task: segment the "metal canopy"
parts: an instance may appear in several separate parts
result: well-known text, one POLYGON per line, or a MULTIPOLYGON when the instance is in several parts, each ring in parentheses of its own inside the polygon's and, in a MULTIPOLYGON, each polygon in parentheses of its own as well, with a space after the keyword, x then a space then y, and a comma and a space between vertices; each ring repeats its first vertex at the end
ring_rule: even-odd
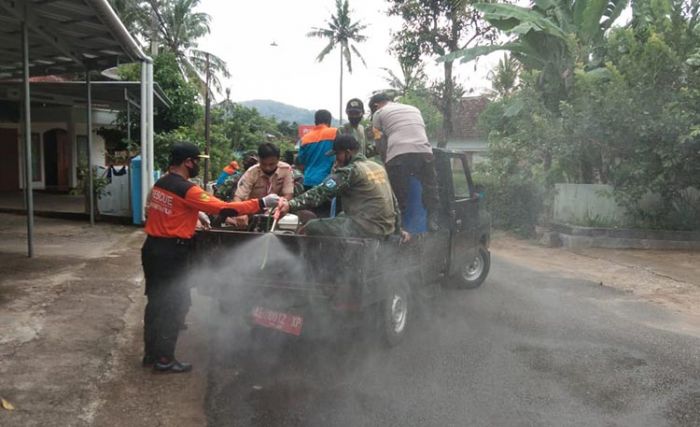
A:
POLYGON ((146 57, 118 19, 106 0, 0 0, 0 63, 0 79, 22 76, 22 50, 19 44, 22 21, 26 21, 29 31, 28 49, 30 53, 29 70, 31 76, 83 72, 86 68, 102 70, 123 63, 143 61, 146 57))
MULTIPOLYGON (((136 108, 140 108, 140 100, 141 82, 135 81, 97 81, 91 82, 92 92, 92 103, 94 108, 103 108, 119 110, 123 109, 127 100, 131 101, 131 105, 136 108)), ((30 82, 31 96, 31 102, 59 105, 86 105, 85 82, 71 82, 30 82)), ((21 82, 0 82, 0 100, 17 101, 21 100, 21 82)), ((167 108, 172 104, 158 84, 154 82, 154 99, 157 105, 167 108)))
MULTIPOLYGON (((31 94, 30 77, 74 73, 80 73, 86 77, 84 82, 88 144, 86 156, 90 166, 92 138, 92 93, 91 70, 102 70, 124 63, 141 62, 141 119, 142 195, 146 195, 153 182, 153 62, 141 50, 112 9, 107 0, 0 0, 0 81, 21 77, 22 99, 23 174, 27 212, 27 236, 28 256, 33 257, 33 209, 31 145, 31 94)), ((90 223, 94 225, 93 167, 88 168, 90 223)), ((141 219, 144 219, 145 197, 141 197, 141 219)), ((133 102, 127 102, 128 109, 133 102)))

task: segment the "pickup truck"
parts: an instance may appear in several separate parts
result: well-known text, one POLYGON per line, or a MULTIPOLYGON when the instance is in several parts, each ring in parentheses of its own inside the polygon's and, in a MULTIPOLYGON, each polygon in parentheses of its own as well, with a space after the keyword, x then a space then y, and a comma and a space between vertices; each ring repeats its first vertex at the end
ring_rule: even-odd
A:
POLYGON ((199 292, 217 299, 223 314, 243 317, 254 326, 272 329, 296 336, 336 336, 345 328, 369 327, 379 332, 388 345, 397 345, 408 332, 419 299, 435 294, 436 288, 444 285, 462 288, 477 288, 486 279, 490 266, 490 222, 488 214, 480 211, 479 196, 475 191, 465 154, 435 149, 435 163, 438 180, 440 205, 438 231, 415 234, 408 243, 400 243, 398 238, 377 239, 357 238, 313 237, 278 231, 273 233, 232 231, 216 228, 198 233, 196 237, 196 258, 201 278, 197 282, 199 292))

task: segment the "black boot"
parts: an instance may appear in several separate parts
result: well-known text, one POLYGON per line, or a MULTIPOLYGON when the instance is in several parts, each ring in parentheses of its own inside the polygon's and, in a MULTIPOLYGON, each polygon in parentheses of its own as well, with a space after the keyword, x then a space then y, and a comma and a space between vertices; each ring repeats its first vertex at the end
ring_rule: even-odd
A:
POLYGON ((160 357, 153 367, 155 372, 160 373, 183 373, 188 372, 192 370, 192 364, 184 362, 180 362, 173 358, 160 357))

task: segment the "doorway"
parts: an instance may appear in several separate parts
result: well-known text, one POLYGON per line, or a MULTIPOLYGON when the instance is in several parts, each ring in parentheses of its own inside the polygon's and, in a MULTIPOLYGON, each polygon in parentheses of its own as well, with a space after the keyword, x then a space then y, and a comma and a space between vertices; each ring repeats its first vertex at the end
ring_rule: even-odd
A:
POLYGON ((70 150, 68 134, 64 129, 53 129, 44 133, 43 139, 44 157, 44 167, 45 187, 47 191, 66 192, 69 190, 70 156, 70 150))
POLYGON ((0 129, 0 191, 17 191, 20 189, 19 172, 19 162, 20 160, 18 146, 18 131, 15 129, 0 129))

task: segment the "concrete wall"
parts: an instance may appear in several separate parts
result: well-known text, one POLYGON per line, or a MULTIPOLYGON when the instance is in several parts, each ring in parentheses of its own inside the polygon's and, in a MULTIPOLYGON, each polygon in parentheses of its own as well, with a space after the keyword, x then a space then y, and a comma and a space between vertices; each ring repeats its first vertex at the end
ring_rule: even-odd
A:
MULTIPOLYGON (((553 219, 555 223, 570 224, 599 227, 627 227, 629 220, 625 208, 616 203, 613 197, 613 187, 609 185, 597 184, 555 184, 555 190, 553 219)), ((661 199, 658 194, 648 194, 639 201, 639 207, 645 211, 652 212, 660 205, 661 199)), ((686 193, 690 200, 700 200, 700 193, 697 189, 689 188, 686 193)))
POLYGON ((626 219, 625 209, 617 204, 612 196, 613 186, 601 184, 555 184, 554 212, 553 216, 554 222, 581 224, 587 220, 591 220, 610 223, 612 225, 624 223, 626 219))
MULTIPOLYGON (((46 108, 32 108, 32 133, 39 135, 40 159, 40 167, 42 171, 42 180, 32 182, 32 189, 45 189, 46 187, 43 171, 45 166, 44 162, 43 143, 44 133, 53 129, 62 129, 67 131, 70 143, 71 159, 69 185, 72 188, 78 185, 77 172, 78 162, 78 137, 85 138, 87 129, 85 122, 85 109, 65 107, 50 107, 46 108)), ((99 127, 113 125, 116 118, 116 113, 102 110, 95 110, 93 114, 93 143, 91 149, 91 163, 95 166, 105 166, 106 145, 104 139, 95 133, 99 127)), ((21 155, 24 146, 19 123, 0 123, 0 127, 13 129, 17 129, 20 135, 17 142, 20 158, 16 159, 19 165, 19 175, 20 189, 24 189, 24 166, 21 155)))

